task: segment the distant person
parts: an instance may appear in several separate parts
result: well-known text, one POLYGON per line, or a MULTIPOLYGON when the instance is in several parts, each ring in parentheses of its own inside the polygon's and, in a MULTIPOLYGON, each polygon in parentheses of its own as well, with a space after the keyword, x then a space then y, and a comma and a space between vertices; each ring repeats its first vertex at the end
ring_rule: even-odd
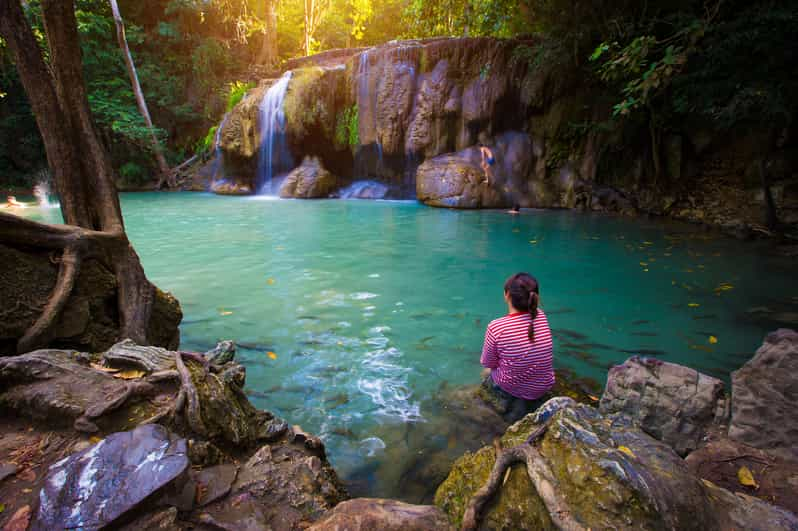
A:
POLYGON ((5 206, 8 207, 23 208, 27 206, 27 205, 18 201, 15 196, 11 195, 10 195, 8 196, 7 197, 7 202, 5 206))
POLYGON ((492 151, 485 144, 480 142, 479 145, 480 150, 482 159, 481 162, 481 166, 484 172, 485 176, 484 184, 490 184, 490 177, 492 177, 492 173, 491 168, 495 163, 495 158, 492 151))
POLYGON ((517 215, 521 213, 520 211, 520 207, 521 208, 519 204, 514 204, 510 210, 507 212, 512 215, 517 215))
POLYGON ((539 306, 539 286, 537 280, 527 273, 518 273, 508 278, 504 285, 504 298, 508 308, 508 314, 491 322, 487 328, 480 363, 491 371, 485 378, 483 384, 502 404, 500 412, 512 422, 540 406, 556 382, 553 367, 553 346, 551 333, 546 316, 539 306))

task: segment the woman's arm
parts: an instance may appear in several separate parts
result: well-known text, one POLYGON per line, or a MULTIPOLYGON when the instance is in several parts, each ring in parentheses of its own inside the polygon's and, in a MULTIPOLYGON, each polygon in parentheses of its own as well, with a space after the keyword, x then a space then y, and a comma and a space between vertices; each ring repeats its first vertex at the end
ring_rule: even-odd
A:
POLYGON ((484 344, 480 362, 483 367, 494 369, 499 367, 499 360, 496 342, 489 326, 486 331, 484 344))

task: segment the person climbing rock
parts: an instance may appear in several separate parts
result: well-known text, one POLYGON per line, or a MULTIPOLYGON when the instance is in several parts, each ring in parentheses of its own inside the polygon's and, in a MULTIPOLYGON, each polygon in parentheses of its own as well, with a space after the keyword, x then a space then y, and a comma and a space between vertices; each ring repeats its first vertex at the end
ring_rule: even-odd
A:
POLYGON ((537 280, 527 273, 517 273, 506 280, 504 287, 504 298, 508 308, 508 314, 491 322, 487 328, 480 364, 491 371, 485 376, 483 387, 491 396, 491 401, 507 420, 513 422, 542 404, 555 383, 552 336, 545 313, 539 307, 539 286, 537 280))
POLYGON ((491 149, 487 147, 484 143, 480 142, 479 146, 482 158, 481 166, 485 174, 485 180, 482 182, 485 184, 490 184, 490 178, 492 175, 491 168, 495 163, 495 158, 491 149))

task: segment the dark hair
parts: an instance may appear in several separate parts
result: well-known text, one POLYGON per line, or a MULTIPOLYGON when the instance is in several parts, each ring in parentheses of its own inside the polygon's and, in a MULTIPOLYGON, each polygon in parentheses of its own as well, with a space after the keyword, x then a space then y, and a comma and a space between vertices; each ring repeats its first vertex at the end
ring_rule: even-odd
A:
POLYGON ((520 272, 508 278, 504 285, 504 291, 509 295, 512 306, 520 311, 528 311, 532 318, 528 331, 528 337, 530 341, 534 342, 534 320, 537 316, 539 300, 539 288, 538 281, 533 277, 527 273, 520 272))

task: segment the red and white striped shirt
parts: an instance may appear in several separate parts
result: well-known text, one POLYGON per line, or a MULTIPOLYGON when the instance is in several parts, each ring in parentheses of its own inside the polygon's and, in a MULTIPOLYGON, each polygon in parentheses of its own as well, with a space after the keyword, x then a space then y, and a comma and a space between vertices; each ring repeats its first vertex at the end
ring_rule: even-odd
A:
POLYGON ((534 342, 530 342, 527 331, 532 317, 528 312, 513 313, 492 321, 487 328, 483 350, 480 361, 483 366, 492 369, 491 374, 494 382, 504 391, 516 397, 531 400, 539 398, 552 388, 555 382, 553 366, 553 348, 551 332, 544 312, 539 308, 534 323, 534 342))

